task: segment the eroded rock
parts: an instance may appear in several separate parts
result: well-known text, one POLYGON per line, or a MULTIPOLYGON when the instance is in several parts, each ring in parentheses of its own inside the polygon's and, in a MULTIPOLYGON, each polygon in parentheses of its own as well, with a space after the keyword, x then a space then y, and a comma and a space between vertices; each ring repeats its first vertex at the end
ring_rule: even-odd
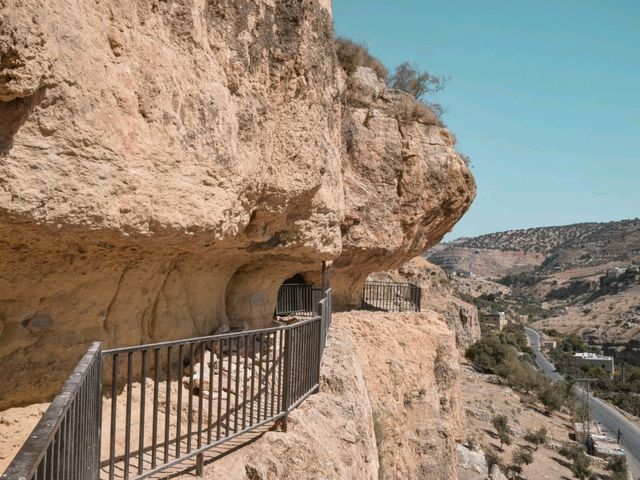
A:
POLYGON ((0 307, 4 325, 0 347, 0 371, 9 372, 0 386, 0 408, 50 398, 93 339, 104 340, 104 348, 210 334, 224 324, 233 328, 254 328, 270 324, 280 284, 296 272, 319 284, 320 261, 334 259, 335 306, 352 304, 368 272, 396 266, 438 240, 465 211, 476 191, 471 174, 454 149, 454 138, 443 127, 401 117, 396 106, 413 100, 403 93, 388 90, 364 68, 348 80, 334 61, 331 11, 327 1, 294 2, 280 1, 138 4, 82 0, 76 5, 28 0, 0 4, 0 53, 11 62, 0 67, 0 307), (19 323, 34 311, 44 311, 55 320, 45 335, 34 334, 19 323), (342 107, 343 98, 358 97, 353 106, 342 107))

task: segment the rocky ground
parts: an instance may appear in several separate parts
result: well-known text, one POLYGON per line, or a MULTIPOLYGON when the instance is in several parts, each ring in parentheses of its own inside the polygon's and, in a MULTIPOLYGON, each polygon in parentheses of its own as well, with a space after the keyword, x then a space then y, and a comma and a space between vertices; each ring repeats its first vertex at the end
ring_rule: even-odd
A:
POLYGON ((458 368, 454 335, 437 314, 401 314, 350 312, 335 315, 323 368, 321 393, 310 396, 292 415, 288 434, 269 432, 246 447, 228 455, 205 468, 205 478, 262 479, 390 479, 410 478, 433 479, 455 478, 455 446, 461 435, 460 409, 458 385, 458 368))
MULTIPOLYGON (((464 445, 458 448, 458 476, 460 480, 478 480, 487 478, 489 473, 486 462, 486 454, 496 455, 504 473, 512 462, 512 454, 520 446, 532 446, 523 438, 526 433, 544 427, 548 430, 548 440, 546 444, 537 448, 533 455, 533 463, 523 467, 523 475, 530 480, 565 480, 575 478, 568 467, 567 459, 557 452, 563 442, 569 441, 569 434, 572 430, 571 417, 567 411, 557 412, 550 416, 544 414, 541 406, 531 402, 526 397, 501 384, 500 380, 495 376, 478 373, 468 366, 462 366, 461 371, 460 391, 465 418, 465 432, 464 445), (501 449, 491 420, 497 415, 507 416, 512 434, 512 444, 501 449)), ((593 457, 592 461, 593 471, 604 476, 604 461, 593 457)))
POLYGON ((48 407, 48 403, 34 404, 24 407, 11 408, 0 412, 0 472, 4 471, 20 448, 41 417, 48 407))
MULTIPOLYGON (((439 313, 430 311, 425 313, 349 312, 335 314, 323 363, 320 393, 312 395, 290 415, 288 432, 268 431, 245 446, 206 466, 203 478, 262 479, 386 479, 411 478, 432 479, 455 478, 456 445, 463 438, 456 336, 439 313)), ((6 410, 0 414, 0 469, 4 469, 47 406, 42 404, 6 410)), ((134 400, 138 397, 134 388, 134 400)))

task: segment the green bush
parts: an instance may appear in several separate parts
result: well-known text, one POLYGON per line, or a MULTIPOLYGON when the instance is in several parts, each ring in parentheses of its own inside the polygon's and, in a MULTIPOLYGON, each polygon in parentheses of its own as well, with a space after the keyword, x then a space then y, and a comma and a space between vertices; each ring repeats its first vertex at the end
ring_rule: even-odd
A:
POLYGON ((566 395, 562 385, 553 383, 547 383, 538 390, 538 400, 544 405, 546 414, 549 415, 555 411, 560 410, 566 401, 566 395))
POLYGON ((544 383, 544 376, 532 366, 532 353, 527 343, 523 327, 515 324, 509 324, 500 332, 494 332, 484 336, 468 348, 466 355, 469 360, 482 369, 493 372, 505 379, 510 386, 526 393, 536 390, 544 383))
POLYGON ((486 370, 494 371, 498 365, 517 359, 517 350, 512 346, 505 344, 500 336, 494 333, 482 337, 467 349, 466 356, 474 363, 478 366, 486 370))
POLYGON ((502 449, 504 445, 510 445, 511 441, 510 430, 508 426, 508 418, 504 415, 497 415, 492 419, 492 423, 496 431, 497 436, 500 441, 500 448, 502 449))
POLYGON ((513 452, 512 459, 513 464, 517 467, 516 471, 520 472, 522 465, 530 465, 533 461, 533 453, 527 448, 523 447, 519 447, 518 449, 513 452))
POLYGON ((590 459, 586 454, 583 447, 577 444, 565 444, 557 451, 566 458, 572 460, 571 470, 575 477, 581 480, 593 479, 594 475, 590 469, 590 459))
POLYGON ((608 462, 606 466, 607 470, 611 472, 610 480, 628 480, 628 469, 627 464, 626 457, 622 456, 616 456, 611 458, 608 462))

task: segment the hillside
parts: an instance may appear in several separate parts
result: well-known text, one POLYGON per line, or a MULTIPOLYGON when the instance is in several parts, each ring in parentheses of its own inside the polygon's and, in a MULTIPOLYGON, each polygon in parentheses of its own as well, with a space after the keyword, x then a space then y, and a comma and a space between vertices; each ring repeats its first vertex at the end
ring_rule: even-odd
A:
POLYGON ((589 267, 615 262, 629 263, 640 258, 640 219, 633 219, 603 223, 583 223, 564 226, 556 226, 504 231, 471 238, 464 238, 439 246, 426 254, 428 259, 450 270, 467 270, 483 276, 497 276, 529 270, 550 271, 565 270, 571 267, 589 267), (496 265, 502 266, 502 270, 496 269, 496 265), (475 266, 475 270, 468 269, 475 266))
POLYGON ((482 311, 503 310, 514 319, 526 318, 543 328, 556 330, 561 333, 577 333, 590 343, 607 346, 628 344, 640 335, 640 273, 637 266, 640 262, 640 219, 634 219, 604 223, 589 223, 508 231, 462 239, 439 245, 425 254, 428 259, 454 275, 460 293, 474 295, 476 304, 482 311), (506 292, 497 290, 494 295, 486 295, 486 283, 492 281, 509 288, 506 292), (517 305, 536 306, 525 318, 520 315, 524 310, 517 305))

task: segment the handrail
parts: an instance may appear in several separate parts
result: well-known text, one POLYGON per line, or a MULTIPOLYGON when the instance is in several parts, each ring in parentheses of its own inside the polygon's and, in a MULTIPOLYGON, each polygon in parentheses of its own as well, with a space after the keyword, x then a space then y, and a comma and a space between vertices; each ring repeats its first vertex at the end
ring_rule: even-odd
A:
POLYGON ((143 479, 196 456, 196 473, 202 472, 203 452, 269 422, 280 423, 285 431, 289 412, 319 388, 321 362, 330 316, 331 289, 327 289, 318 307, 319 315, 291 324, 259 329, 113 349, 104 352, 105 388, 110 394, 105 410, 109 426, 107 436, 109 451, 103 462, 105 477, 115 479, 122 471, 125 479, 143 479), (134 407, 133 397, 141 400, 134 407))
POLYGON ((362 308, 366 310, 395 312, 410 311, 421 312, 421 302, 422 290, 419 284, 407 282, 367 281, 364 284, 362 292, 362 308))
POLYGON ((109 478, 138 479, 146 478, 195 456, 197 473, 202 473, 204 451, 272 422, 280 423, 286 432, 288 413, 319 388, 321 362, 331 319, 331 289, 327 289, 317 305, 308 305, 312 317, 289 325, 109 349, 102 352, 100 342, 92 344, 0 480, 40 478, 97 480, 103 474, 109 478), (100 455, 101 440, 109 447, 102 461, 100 455), (101 418, 104 411, 107 427, 101 438, 101 418), (103 386, 107 395, 102 397, 103 386))
POLYGON ((33 478, 63 478, 58 472, 69 472, 64 478, 80 478, 90 480, 97 480, 99 474, 101 399, 102 358, 100 342, 94 342, 81 359, 30 435, 28 439, 0 478, 4 480, 29 480, 33 478))
MULTIPOLYGON (((196 340, 200 341, 215 340, 234 338, 238 336, 249 335, 255 332, 269 333, 285 329, 292 325, 280 325, 276 326, 261 329, 247 330, 199 337, 194 337, 171 341, 160 342, 138 345, 114 348, 103 351, 103 355, 108 355, 118 353, 126 353, 138 351, 144 349, 161 348, 171 346, 175 346, 184 345, 196 340)), ((319 317, 315 317, 303 320, 296 323, 298 325, 314 321, 319 317)))

